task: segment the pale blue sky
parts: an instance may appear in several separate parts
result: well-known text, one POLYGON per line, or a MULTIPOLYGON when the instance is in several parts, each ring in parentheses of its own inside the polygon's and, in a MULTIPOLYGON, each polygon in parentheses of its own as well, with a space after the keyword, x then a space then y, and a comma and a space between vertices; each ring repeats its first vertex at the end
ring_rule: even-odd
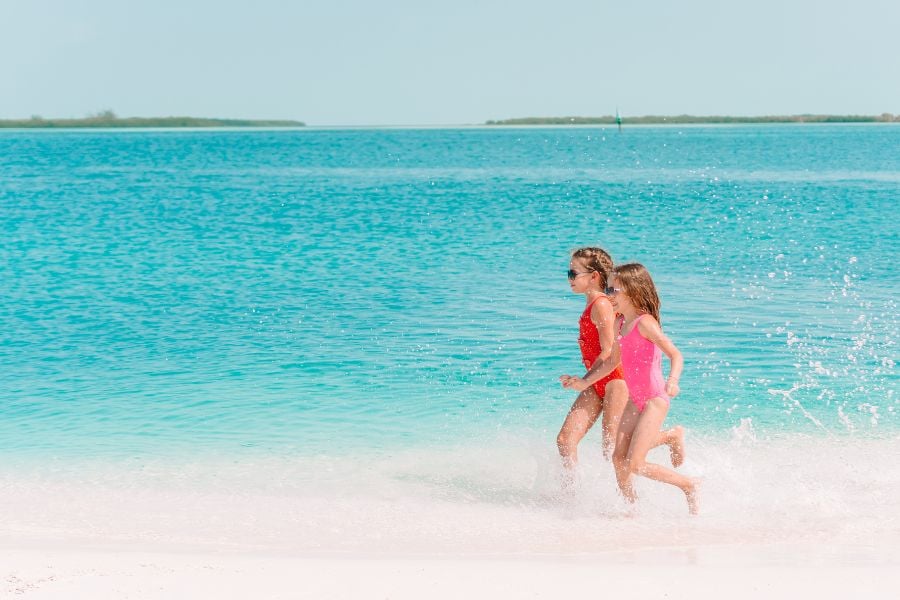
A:
POLYGON ((298 119, 314 125, 464 124, 509 117, 613 114, 617 105, 626 117, 648 114, 747 115, 810 113, 869 114, 900 113, 900 5, 896 0, 818 1, 762 0, 731 2, 724 0, 646 1, 571 0, 502 2, 494 0, 318 0, 237 2, 198 0, 0 0, 0 118, 78 117, 112 107, 120 116, 188 116, 298 119))

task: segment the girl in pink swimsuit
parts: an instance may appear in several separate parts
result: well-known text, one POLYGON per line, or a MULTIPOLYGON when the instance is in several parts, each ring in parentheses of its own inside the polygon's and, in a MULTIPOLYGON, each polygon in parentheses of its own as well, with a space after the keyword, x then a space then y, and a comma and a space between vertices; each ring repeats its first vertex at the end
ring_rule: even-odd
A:
MULTIPOLYGON (((630 398, 619 425, 613 459, 619 488, 627 501, 632 503, 637 499, 632 484, 632 475, 637 474, 678 487, 685 493, 690 514, 698 514, 697 482, 669 468, 646 461, 646 455, 656 443, 671 400, 679 393, 678 383, 683 367, 682 354, 663 333, 659 324, 659 298, 654 284, 646 268, 636 262, 616 267, 610 279, 611 285, 606 292, 617 312, 621 315, 620 334, 608 363, 615 364, 621 362, 630 398), (663 379, 661 364, 662 353, 669 358, 671 365, 668 379, 663 379)), ((593 373, 593 377, 604 377, 608 369, 602 368, 593 373)), ((572 387, 580 387, 584 380, 579 380, 572 387)))

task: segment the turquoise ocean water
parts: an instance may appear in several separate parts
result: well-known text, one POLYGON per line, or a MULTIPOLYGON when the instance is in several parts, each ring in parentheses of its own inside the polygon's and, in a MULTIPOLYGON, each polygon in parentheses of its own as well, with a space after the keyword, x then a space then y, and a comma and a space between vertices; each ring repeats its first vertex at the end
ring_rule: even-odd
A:
MULTIPOLYGON (((0 547, 117 547, 329 555, 582 555, 607 562, 610 551, 674 552, 686 564, 715 564, 722 544, 765 544, 756 560, 768 564, 897 564, 900 424, 897 390, 897 202, 900 195, 900 128, 893 126, 775 126, 596 128, 355 129, 154 131, 0 131, 0 547), (619 261, 643 261, 655 276, 663 300, 662 325, 686 356, 685 373, 668 421, 687 426, 685 474, 702 477, 701 517, 691 519, 678 489, 638 479, 638 519, 617 495, 614 477, 594 431, 581 443, 577 484, 562 493, 555 435, 574 397, 556 378, 581 369, 576 337, 584 299, 570 293, 565 274, 571 249, 599 243, 619 261)), ((668 463, 664 448, 651 451, 650 461, 668 463)))
POLYGON ((756 432, 865 436, 895 435, 900 425, 896 372, 900 150, 898 126, 771 126, 602 128, 510 128, 200 131, 8 131, 0 133, 0 322, 0 450, 6 460, 262 453, 296 457, 359 451, 371 453, 489 439, 501 433, 527 431, 550 446, 573 396, 557 384, 558 374, 579 372, 577 321, 584 302, 566 287, 568 252, 581 245, 602 245, 619 261, 648 264, 661 292, 663 326, 686 356, 685 376, 668 420, 708 434, 730 430, 749 419, 756 432))

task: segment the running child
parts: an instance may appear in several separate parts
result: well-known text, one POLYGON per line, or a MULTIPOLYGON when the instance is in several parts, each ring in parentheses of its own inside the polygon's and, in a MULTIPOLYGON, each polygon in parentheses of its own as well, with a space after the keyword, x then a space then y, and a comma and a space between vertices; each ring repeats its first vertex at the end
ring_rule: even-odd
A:
POLYGON ((613 372, 620 361, 630 398, 618 428, 613 459, 619 489, 628 502, 635 503, 636 495, 632 485, 632 475, 636 474, 679 487, 685 495, 690 513, 697 514, 699 509, 696 481, 664 466, 646 462, 646 455, 658 442, 661 427, 668 411, 671 399, 679 393, 679 380, 683 367, 683 359, 679 350, 663 333, 660 326, 658 293, 647 269, 640 264, 632 263, 616 267, 610 279, 611 286, 605 290, 616 311, 621 314, 620 333, 609 359, 591 369, 584 378, 571 377, 563 383, 568 387, 581 391, 613 372), (664 380, 661 367, 661 354, 669 358, 671 367, 668 378, 664 380))

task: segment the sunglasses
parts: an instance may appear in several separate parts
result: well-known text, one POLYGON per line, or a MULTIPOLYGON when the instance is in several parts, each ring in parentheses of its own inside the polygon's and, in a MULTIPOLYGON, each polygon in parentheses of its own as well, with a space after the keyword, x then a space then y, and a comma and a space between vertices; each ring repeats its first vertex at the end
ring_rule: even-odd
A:
POLYGON ((589 271, 579 272, 572 269, 567 270, 567 275, 569 280, 573 280, 582 275, 583 275, 595 272, 596 271, 589 271))
POLYGON ((623 289, 614 287, 605 287, 604 292, 607 296, 612 295, 619 293, 623 291, 623 289))

